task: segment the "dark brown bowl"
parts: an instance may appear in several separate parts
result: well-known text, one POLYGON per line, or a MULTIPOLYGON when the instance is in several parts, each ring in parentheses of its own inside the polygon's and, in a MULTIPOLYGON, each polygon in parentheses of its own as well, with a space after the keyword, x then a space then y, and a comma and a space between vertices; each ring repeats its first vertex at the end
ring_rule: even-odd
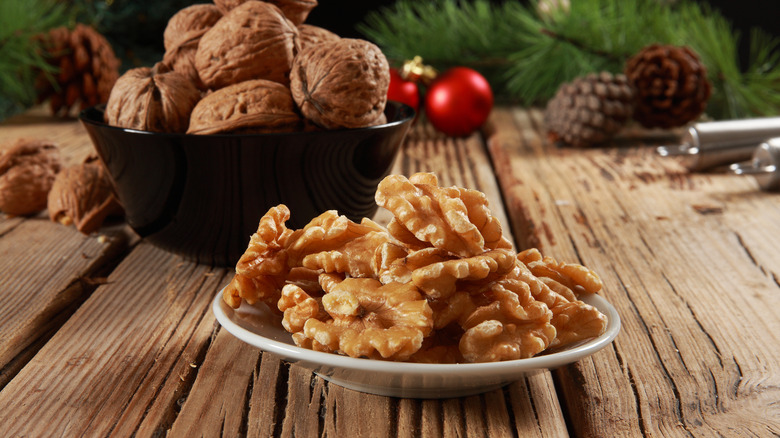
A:
POLYGON ((103 106, 85 109, 80 116, 98 154, 107 167, 126 212, 126 221, 138 234, 157 246, 201 263, 233 267, 246 248, 251 234, 255 232, 260 218, 271 207, 284 203, 291 211, 290 228, 300 228, 325 210, 335 210, 356 221, 373 215, 377 208, 374 198, 377 185, 389 172, 414 116, 414 111, 409 106, 389 101, 385 112, 388 123, 368 128, 307 132, 260 134, 193 135, 156 133, 114 127, 103 123, 103 106))

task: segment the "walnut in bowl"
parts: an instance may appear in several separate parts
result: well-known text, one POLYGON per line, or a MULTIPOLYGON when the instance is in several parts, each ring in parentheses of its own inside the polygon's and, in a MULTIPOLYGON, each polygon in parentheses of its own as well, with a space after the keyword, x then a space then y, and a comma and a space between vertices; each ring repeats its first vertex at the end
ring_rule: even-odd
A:
MULTIPOLYGON (((374 197, 378 183, 388 174, 415 114, 410 107, 390 101, 384 111, 387 123, 364 128, 264 133, 224 133, 208 134, 158 133, 112 126, 104 122, 103 107, 94 107, 81 112, 81 119, 98 153, 113 181, 128 223, 138 234, 157 246, 203 263, 233 267, 247 246, 249 236, 256 231, 258 220, 272 206, 284 203, 295 212, 289 223, 299 228, 324 211, 335 210, 355 220, 373 215, 377 208, 374 197)), ((241 107, 234 102, 232 108, 241 107)))

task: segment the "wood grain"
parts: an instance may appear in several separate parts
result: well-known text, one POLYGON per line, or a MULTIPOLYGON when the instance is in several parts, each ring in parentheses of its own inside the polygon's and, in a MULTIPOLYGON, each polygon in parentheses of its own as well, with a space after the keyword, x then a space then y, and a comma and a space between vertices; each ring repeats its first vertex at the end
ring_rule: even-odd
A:
POLYGON ((98 288, 42 348, 38 353, 0 393, 0 405, 5 408, 4 432, 12 436, 106 435, 115 431, 123 437, 137 430, 155 432, 165 425, 164 418, 173 412, 181 389, 200 364, 201 351, 209 344, 214 323, 209 305, 216 291, 225 281, 226 272, 189 262, 141 242, 108 278, 108 283, 98 288), (151 425, 144 422, 147 415, 160 419, 151 425))
POLYGON ((38 340, 44 341, 51 332, 59 327, 74 309, 71 307, 83 300, 102 281, 101 270, 105 268, 128 247, 134 236, 123 226, 104 229, 101 233, 88 236, 81 234, 72 227, 67 227, 50 221, 46 218, 37 217, 18 221, 0 237, 0 338, 0 389, 38 348, 33 347, 38 340))
POLYGON ((777 203, 772 194, 760 193, 751 179, 722 174, 689 174, 677 162, 659 157, 638 139, 609 147, 579 150, 554 147, 546 142, 539 112, 508 110, 494 112, 492 133, 488 143, 516 235, 525 245, 541 247, 544 254, 585 264, 600 273, 605 284, 604 296, 618 308, 624 328, 612 347, 578 363, 561 369, 556 375, 576 436, 634 435, 707 436, 727 432, 739 436, 754 434, 760 436, 780 433, 780 396, 779 349, 766 347, 778 344, 778 257, 771 258, 769 247, 780 245, 776 216, 764 208, 777 203))

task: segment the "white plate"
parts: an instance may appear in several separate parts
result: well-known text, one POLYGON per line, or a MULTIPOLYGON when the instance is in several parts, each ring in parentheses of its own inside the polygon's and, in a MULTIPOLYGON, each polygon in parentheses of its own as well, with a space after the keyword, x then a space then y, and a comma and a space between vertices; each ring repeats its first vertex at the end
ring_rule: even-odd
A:
POLYGON ((266 307, 258 308, 243 303, 237 310, 223 302, 221 291, 214 299, 212 308, 218 321, 229 332, 244 342, 280 356, 285 361, 296 364, 312 371, 330 382, 358 391, 387 396, 414 398, 447 398, 477 394, 501 387, 530 374, 572 363, 593 354, 611 343, 620 330, 620 319, 615 308, 600 295, 583 296, 583 301, 599 309, 608 319, 607 329, 603 335, 575 345, 570 345, 562 350, 526 359, 499 362, 464 364, 424 364, 364 359, 314 351, 295 346, 290 334, 281 327, 281 318, 266 307))

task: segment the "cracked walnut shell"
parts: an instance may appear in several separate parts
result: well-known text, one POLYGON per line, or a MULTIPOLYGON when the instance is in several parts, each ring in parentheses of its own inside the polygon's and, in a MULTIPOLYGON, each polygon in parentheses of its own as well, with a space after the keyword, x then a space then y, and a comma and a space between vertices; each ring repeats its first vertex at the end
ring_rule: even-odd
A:
POLYGON ((192 112, 187 134, 212 134, 230 132, 278 132, 293 131, 302 121, 297 112, 288 88, 281 84, 266 80, 258 79, 243 82, 222 88, 208 95, 198 102, 192 112))
POLYGON ((107 217, 123 214, 123 209, 114 192, 113 186, 108 174, 101 162, 94 158, 90 158, 80 165, 68 167, 58 174, 48 195, 48 206, 50 219, 65 225, 75 224, 76 228, 84 234, 88 234, 99 229, 107 217))
POLYGON ((29 215, 45 209, 47 202, 47 195, 51 188, 57 174, 62 167, 59 150, 56 145, 48 141, 27 139, 22 138, 0 153, 0 211, 10 215, 29 215))
POLYGON ((289 73, 298 45, 298 32, 296 26, 286 18, 276 6, 260 1, 248 1, 231 10, 201 37, 195 57, 195 65, 202 81, 208 88, 216 89, 251 79, 265 79, 285 84, 289 83, 289 73))
POLYGON ((389 64, 383 53, 376 45, 364 40, 345 38, 304 47, 296 57, 290 75, 290 84, 293 97, 301 112, 305 117, 321 127, 328 129, 365 127, 376 124, 384 112, 389 84, 389 64))
POLYGON ((186 75, 170 70, 159 62, 154 68, 142 67, 129 70, 118 79, 110 95, 105 112, 105 120, 109 125, 145 131, 182 133, 187 130, 192 110, 201 97, 200 92, 186 75))

